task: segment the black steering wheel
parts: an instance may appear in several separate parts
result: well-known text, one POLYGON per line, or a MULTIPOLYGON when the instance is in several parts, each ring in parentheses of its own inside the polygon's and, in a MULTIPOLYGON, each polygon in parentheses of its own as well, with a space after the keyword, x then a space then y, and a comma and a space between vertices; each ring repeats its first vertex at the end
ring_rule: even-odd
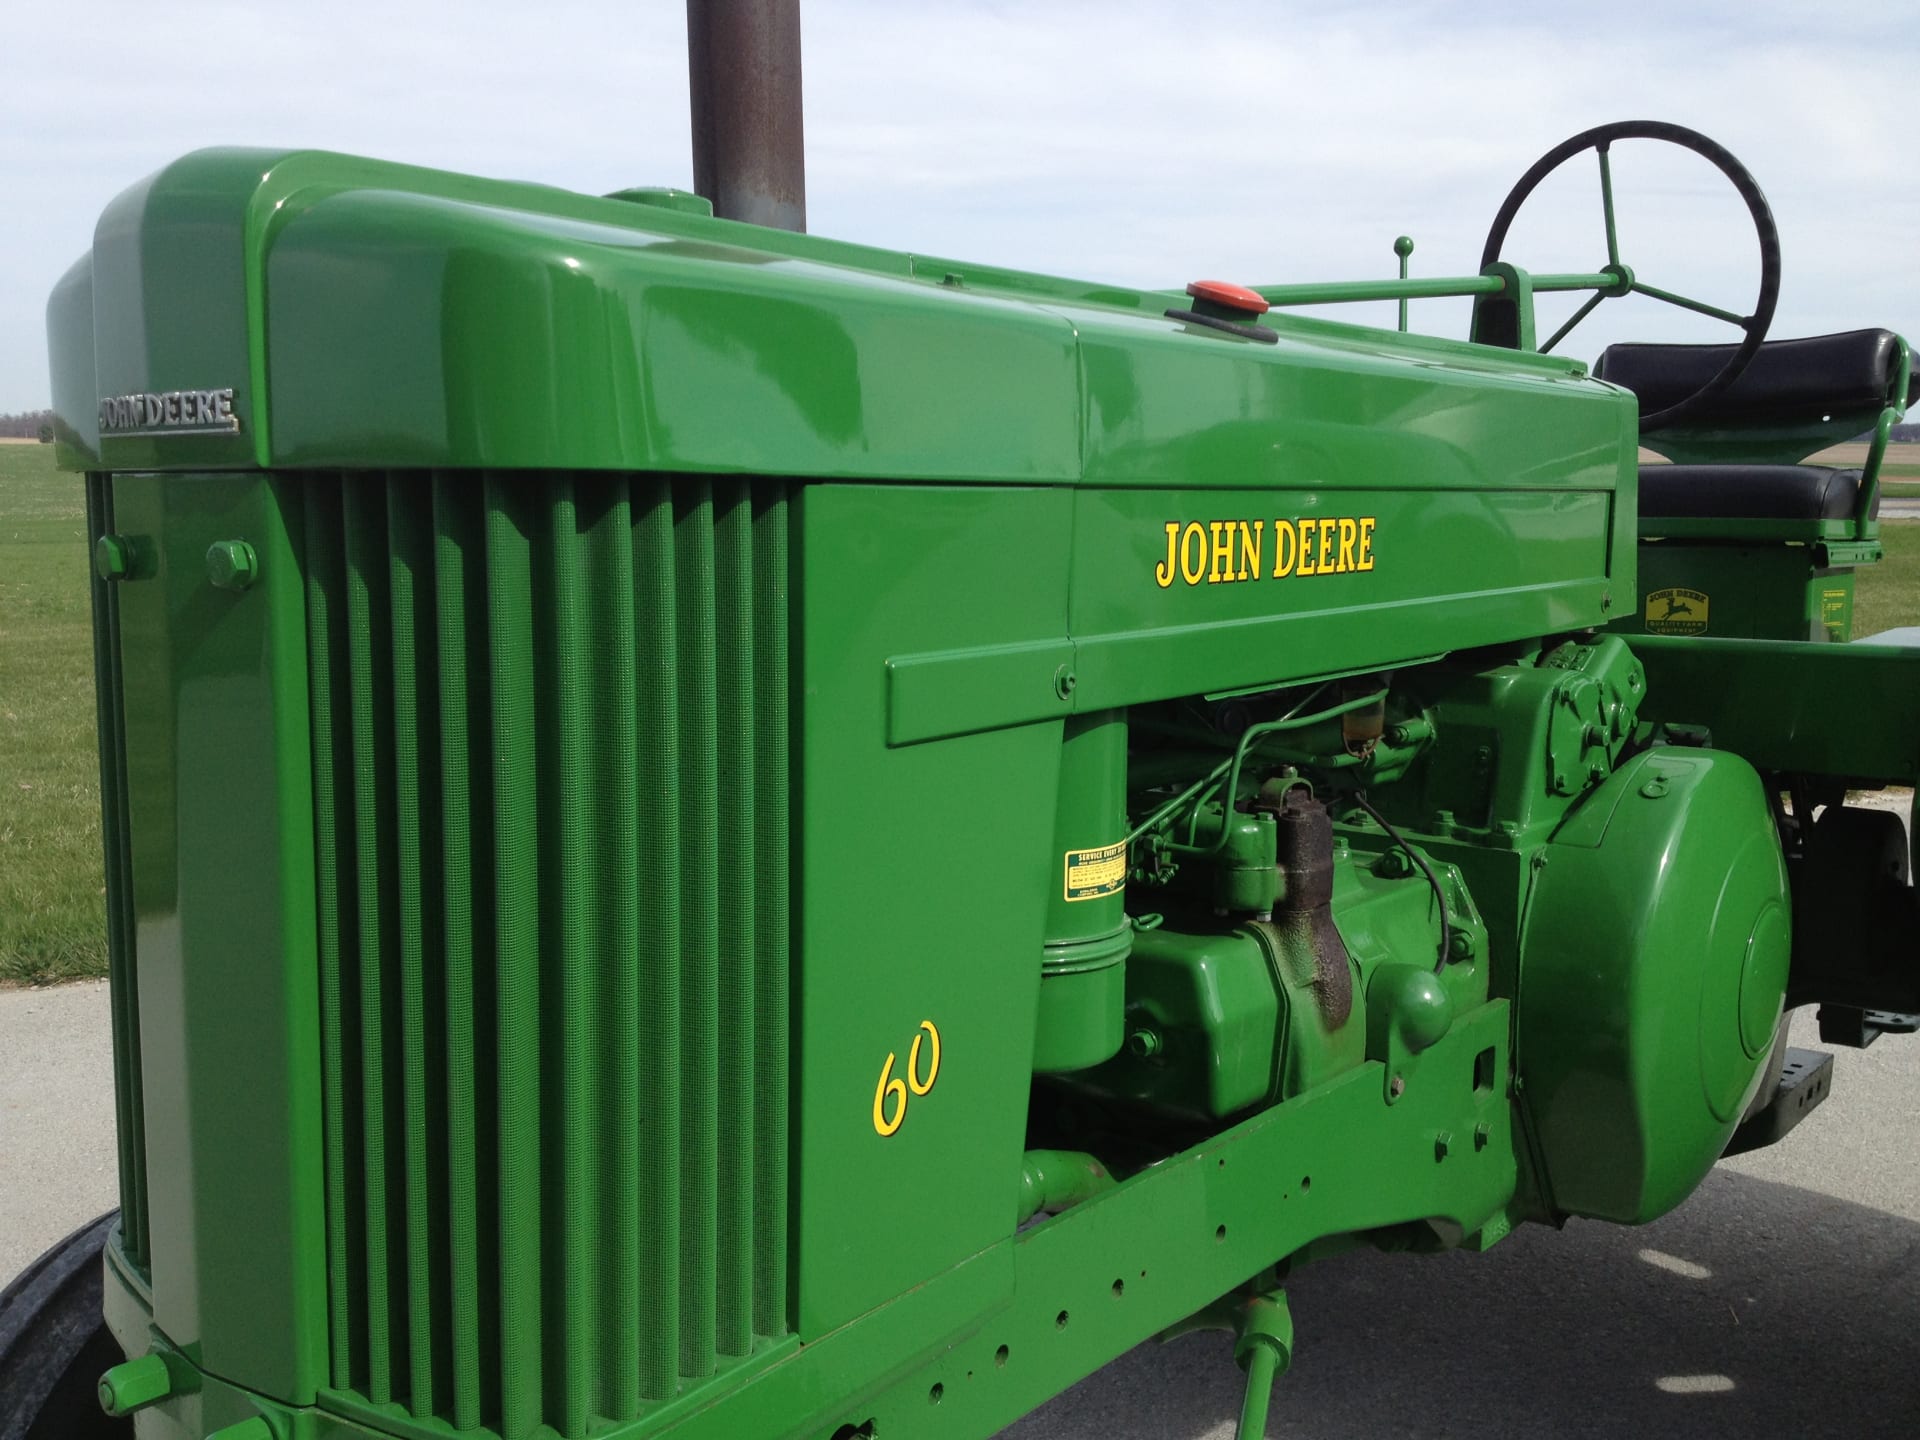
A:
POLYGON ((1721 145, 1698 132, 1675 124, 1653 121, 1621 121, 1580 132, 1546 153, 1524 174, 1503 202, 1488 234, 1481 261, 1483 269, 1497 261, 1516 213, 1541 181, 1567 159, 1588 149, 1598 152, 1609 263, 1597 272, 1614 276, 1615 285, 1595 292, 1540 349, 1550 350, 1604 299, 1636 292, 1728 323, 1741 329, 1744 337, 1722 369, 1691 395, 1639 420, 1642 432, 1670 425, 1686 418, 1731 386, 1754 358, 1772 322, 1778 296, 1780 269, 1779 235, 1766 198, 1745 166, 1721 145), (1760 244, 1761 272, 1759 291, 1751 314, 1743 316, 1644 283, 1620 260, 1614 216, 1609 151, 1613 141, 1625 139, 1663 140, 1699 154, 1719 169, 1732 184, 1749 210, 1760 244))

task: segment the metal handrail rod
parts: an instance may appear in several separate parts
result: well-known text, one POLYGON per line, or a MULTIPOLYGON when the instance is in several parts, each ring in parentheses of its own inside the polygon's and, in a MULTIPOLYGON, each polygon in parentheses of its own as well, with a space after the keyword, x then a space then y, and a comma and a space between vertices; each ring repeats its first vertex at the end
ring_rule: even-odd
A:
POLYGON ((1903 336, 1897 336, 1898 359, 1887 405, 1883 409, 1876 425, 1868 456, 1863 468, 1855 518, 1855 539, 1864 541, 1869 538, 1873 508, 1878 496, 1881 470, 1892 427, 1906 414, 1906 401, 1911 382, 1912 360, 1909 344, 1903 336))
MULTIPOLYGON (((1346 282, 1326 282, 1252 287, 1271 305, 1280 306, 1349 303, 1385 300, 1420 299, 1502 294, 1506 289, 1506 280, 1498 275, 1393 279, 1346 282)), ((1605 290, 1619 287, 1619 276, 1597 272, 1538 275, 1531 277, 1533 291, 1605 290)))

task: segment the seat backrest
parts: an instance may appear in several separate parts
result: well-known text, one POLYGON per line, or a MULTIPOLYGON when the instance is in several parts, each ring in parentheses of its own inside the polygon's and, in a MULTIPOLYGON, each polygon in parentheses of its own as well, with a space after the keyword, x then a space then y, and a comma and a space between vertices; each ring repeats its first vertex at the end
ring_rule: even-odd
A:
MULTIPOLYGON (((1815 452, 1873 429, 1892 399, 1906 345, 1899 335, 1886 329, 1864 329, 1827 335, 1765 342, 1736 381, 1678 424, 1644 433, 1642 443, 1679 463, 1792 464, 1815 452)), ((1735 345, 1663 345, 1626 343, 1609 346, 1594 367, 1595 376, 1635 392, 1643 415, 1665 409, 1699 390, 1727 364, 1735 345)), ((1911 367, 1906 403, 1920 398, 1920 367, 1911 367)))
MULTIPOLYGON (((1899 338, 1886 329, 1864 329, 1827 335, 1765 342, 1741 377, 1688 419, 1690 426, 1730 426, 1761 417, 1770 422, 1820 419, 1837 411, 1878 410, 1887 403, 1899 360, 1899 338)), ((1647 413, 1668 407, 1703 387, 1732 357, 1734 345, 1674 345, 1622 343, 1604 350, 1594 369, 1595 376, 1634 391, 1647 413)), ((1910 379, 1908 403, 1920 397, 1920 373, 1910 379)))

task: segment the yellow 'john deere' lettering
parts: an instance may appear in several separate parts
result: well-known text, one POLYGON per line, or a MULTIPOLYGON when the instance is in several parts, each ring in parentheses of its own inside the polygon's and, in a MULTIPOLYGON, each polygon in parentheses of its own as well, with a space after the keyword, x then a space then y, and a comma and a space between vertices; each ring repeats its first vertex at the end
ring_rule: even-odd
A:
POLYGON ((1376 520, 1373 516, 1339 516, 1273 520, 1272 568, 1263 570, 1266 520, 1167 521, 1164 525, 1165 558, 1156 564, 1153 577, 1160 588, 1171 588, 1177 580, 1188 586, 1342 574, 1373 571, 1375 564, 1373 543, 1376 520))

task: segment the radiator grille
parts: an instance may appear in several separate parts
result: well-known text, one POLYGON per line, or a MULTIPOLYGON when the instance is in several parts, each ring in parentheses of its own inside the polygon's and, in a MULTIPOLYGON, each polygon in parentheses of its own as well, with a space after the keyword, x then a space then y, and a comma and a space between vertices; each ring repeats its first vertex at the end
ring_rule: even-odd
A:
MULTIPOLYGON (((150 1263, 145 1135, 136 962, 136 936, 132 890, 128 774, 117 588, 95 575, 92 585, 96 709, 101 795, 112 1042, 115 1076, 116 1123, 123 1253, 144 1272, 150 1263)), ((102 535, 114 530, 112 480, 107 474, 91 473, 86 482, 89 554, 102 535)))
POLYGON ((518 1440, 544 1424, 566 1437, 641 1414, 787 1329, 788 927, 787 500, 775 482, 597 475, 448 472, 303 476, 324 1076, 331 1384, 366 1400, 518 1440))

